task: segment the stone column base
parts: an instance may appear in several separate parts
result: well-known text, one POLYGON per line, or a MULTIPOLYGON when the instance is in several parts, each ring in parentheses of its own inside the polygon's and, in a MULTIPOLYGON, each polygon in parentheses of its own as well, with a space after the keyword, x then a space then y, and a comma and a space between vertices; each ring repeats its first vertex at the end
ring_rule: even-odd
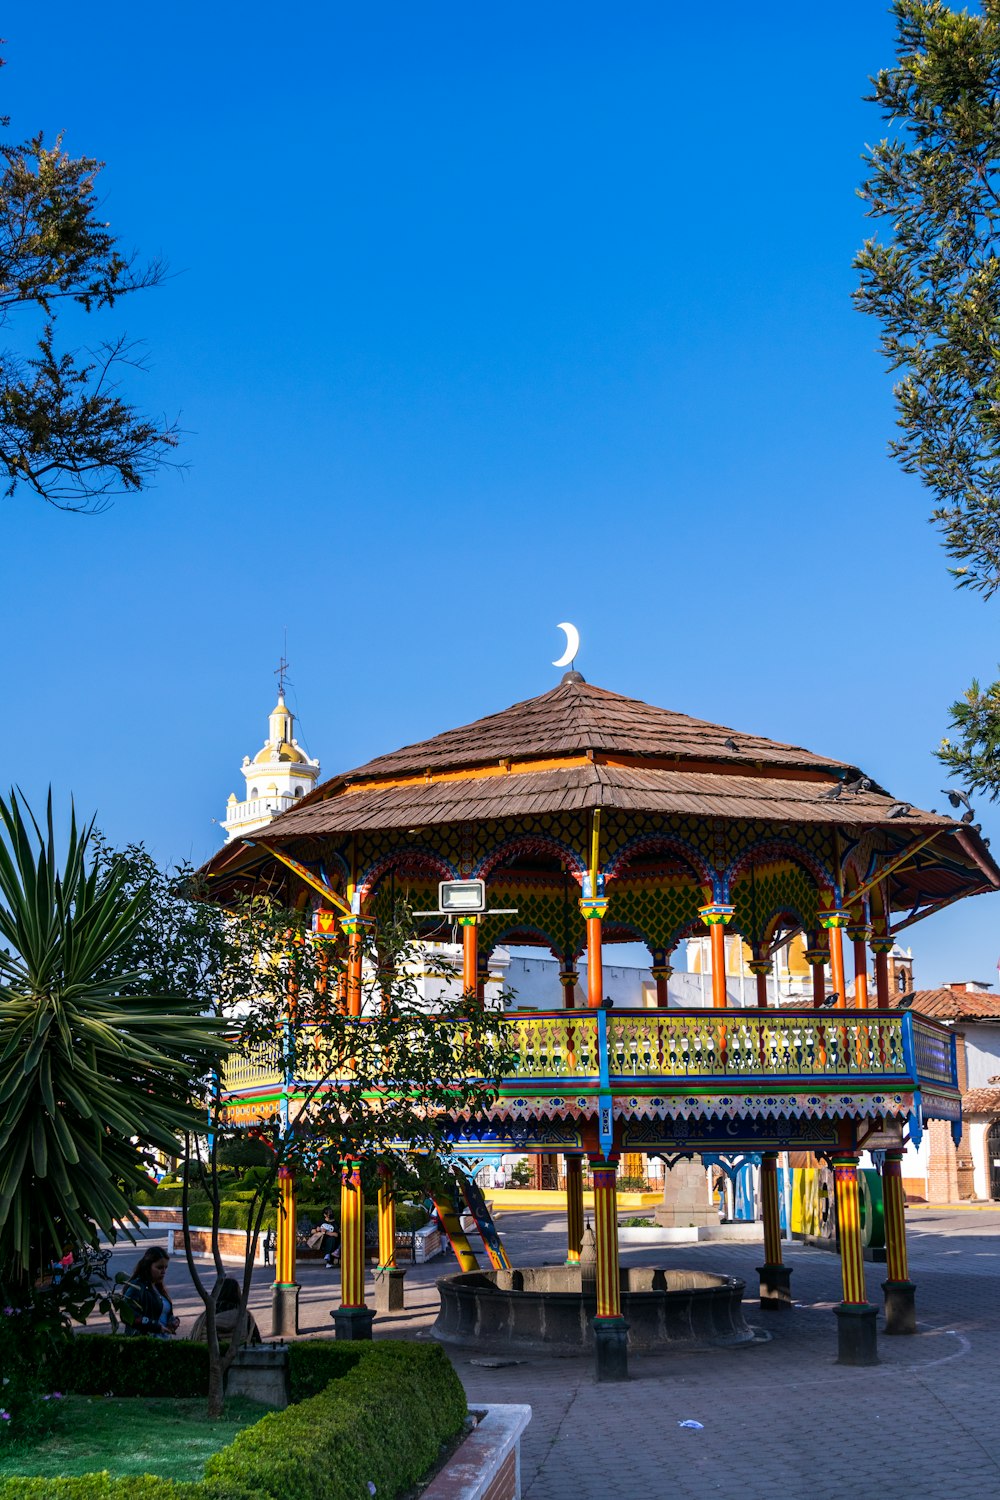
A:
POLYGON ((619 1382, 629 1380, 627 1347, 628 1323, 624 1318, 606 1318, 596 1317, 591 1320, 594 1336, 596 1378, 598 1382, 619 1382))
POLYGON ((762 1309, 771 1311, 790 1310, 792 1306, 790 1283, 792 1268, 781 1264, 768 1263, 756 1268, 760 1278, 760 1305, 762 1309))
POLYGON ((405 1308, 404 1288, 405 1268, 391 1266, 387 1267, 376 1267, 374 1273, 375 1295, 375 1310, 380 1313, 399 1311, 405 1308))
POLYGON ((275 1282, 272 1288, 272 1337, 285 1336, 298 1333, 298 1325, 299 1283, 284 1284, 275 1282))
POLYGON ((843 1365, 868 1366, 879 1363, 877 1348, 876 1318, 878 1309, 874 1304, 841 1303, 834 1310, 838 1320, 838 1353, 836 1362, 843 1365))
POLYGON ((371 1340, 375 1310, 366 1306, 354 1307, 342 1307, 333 1310, 330 1315, 335 1324, 335 1339, 340 1340, 371 1340))
POLYGON ((917 1333, 915 1306, 915 1284, 908 1280, 902 1281, 886 1280, 882 1285, 885 1302, 885 1333, 892 1335, 912 1335, 917 1333))

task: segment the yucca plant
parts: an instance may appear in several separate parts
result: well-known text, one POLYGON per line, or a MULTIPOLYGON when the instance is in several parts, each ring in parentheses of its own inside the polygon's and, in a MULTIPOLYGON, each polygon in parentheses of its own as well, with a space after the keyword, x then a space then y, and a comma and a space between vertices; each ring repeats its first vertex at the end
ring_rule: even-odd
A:
POLYGON ((149 1148, 176 1154, 178 1136, 203 1129, 206 1115, 195 1099, 199 1082, 217 1067, 226 1050, 218 1021, 205 1015, 199 995, 153 993, 148 975, 130 964, 135 940, 148 916, 149 893, 128 886, 125 870, 115 861, 94 861, 93 822, 80 830, 73 815, 61 861, 54 830, 51 792, 42 828, 19 793, 0 801, 0 943, 7 946, 0 954, 0 1279, 10 1287, 30 1282, 53 1255, 142 1221, 135 1194, 148 1182, 149 1148))

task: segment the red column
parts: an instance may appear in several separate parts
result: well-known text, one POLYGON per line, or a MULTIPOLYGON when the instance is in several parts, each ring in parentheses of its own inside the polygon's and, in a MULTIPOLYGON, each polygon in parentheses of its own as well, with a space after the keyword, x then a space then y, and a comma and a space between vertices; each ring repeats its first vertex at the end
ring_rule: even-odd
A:
POLYGON ((772 971, 773 965, 770 959, 755 958, 749 962, 750 971, 754 975, 756 983, 756 1002, 758 1008, 767 1008, 768 1003, 767 992, 767 977, 772 971))
POLYGON ((824 1003, 826 995, 826 983, 825 966, 829 960, 829 948, 820 948, 807 948, 804 953, 805 960, 810 966, 812 971, 813 993, 813 1008, 820 1008, 824 1003))
POLYGON ((894 938, 879 934, 871 939, 870 946, 875 958, 875 975, 876 1003, 879 1009, 888 1009, 890 1004, 890 993, 888 963, 888 957, 894 945, 894 938))
POLYGON ((459 925, 462 931, 463 945, 463 975, 462 980, 463 996, 468 999, 476 998, 478 975, 478 918, 474 915, 459 917, 459 925))
POLYGON ((656 1005, 658 1009, 668 1009, 668 983, 674 969, 667 961, 668 956, 665 950, 654 950, 651 973, 656 989, 656 1005))

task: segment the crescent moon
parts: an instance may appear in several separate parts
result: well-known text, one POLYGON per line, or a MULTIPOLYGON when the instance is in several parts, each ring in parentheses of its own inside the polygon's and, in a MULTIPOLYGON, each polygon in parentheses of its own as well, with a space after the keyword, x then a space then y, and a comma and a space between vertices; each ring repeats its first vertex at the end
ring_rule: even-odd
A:
POLYGON ((579 632, 575 626, 567 622, 563 622, 556 627, 565 633, 566 639, 566 648, 564 654, 552 663, 557 667, 567 666, 574 661, 579 650, 580 638, 579 632))

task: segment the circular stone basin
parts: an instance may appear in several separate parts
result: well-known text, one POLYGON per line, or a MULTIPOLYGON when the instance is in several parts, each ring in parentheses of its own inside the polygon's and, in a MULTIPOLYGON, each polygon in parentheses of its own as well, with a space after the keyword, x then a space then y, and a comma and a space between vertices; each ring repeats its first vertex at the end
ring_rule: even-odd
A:
MULTIPOLYGON (((437 1281, 442 1305, 432 1333, 441 1341, 459 1343, 487 1342, 551 1353, 580 1353, 593 1347, 592 1319, 597 1311, 594 1281, 582 1282, 580 1267, 541 1267, 454 1274, 437 1281)), ((745 1282, 738 1278, 685 1269, 627 1268, 620 1272, 622 1314, 629 1325, 628 1346, 636 1352, 674 1347, 735 1346, 754 1342, 757 1336, 744 1320, 742 1305, 745 1282)))

